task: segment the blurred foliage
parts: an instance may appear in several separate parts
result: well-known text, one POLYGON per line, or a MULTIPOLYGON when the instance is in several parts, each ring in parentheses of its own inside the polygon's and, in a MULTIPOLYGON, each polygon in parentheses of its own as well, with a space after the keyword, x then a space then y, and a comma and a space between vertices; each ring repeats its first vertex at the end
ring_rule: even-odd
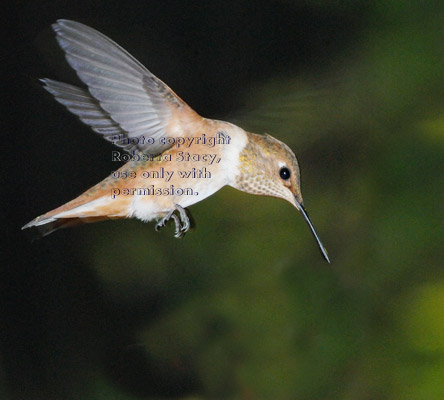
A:
MULTIPOLYGON (((286 202, 243 194, 227 188, 191 208, 198 227, 181 241, 172 238, 172 227, 155 234, 153 226, 134 221, 103 223, 82 230, 85 236, 81 257, 96 276, 101 295, 115 312, 112 319, 118 321, 108 334, 114 339, 106 341, 107 361, 95 363, 81 398, 134 399, 145 398, 144 382, 159 390, 152 398, 178 397, 184 399, 336 399, 439 400, 444 398, 444 273, 443 269, 444 231, 444 9, 441 1, 332 1, 310 0, 303 3, 317 14, 366 8, 366 22, 358 34, 347 42, 345 49, 314 69, 284 74, 253 85, 242 100, 246 111, 233 121, 257 133, 267 132, 290 145, 299 158, 304 199, 319 235, 329 251, 333 265, 326 265, 300 215, 286 202)), ((295 1, 275 1, 277 6, 295 1)))

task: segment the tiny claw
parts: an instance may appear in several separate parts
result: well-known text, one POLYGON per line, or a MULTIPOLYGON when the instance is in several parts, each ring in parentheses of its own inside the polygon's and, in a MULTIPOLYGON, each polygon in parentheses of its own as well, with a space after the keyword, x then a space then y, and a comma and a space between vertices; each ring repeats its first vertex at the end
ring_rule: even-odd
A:
POLYGON ((182 231, 182 226, 181 222, 179 218, 176 214, 173 213, 171 216, 175 223, 175 235, 173 235, 177 238, 179 237, 182 231))
POLYGON ((190 218, 188 217, 186 209, 177 204, 175 204, 175 206, 179 213, 182 225, 181 229, 183 232, 184 235, 190 228, 191 226, 190 218))
POLYGON ((173 214, 175 210, 172 210, 161 219, 155 226, 155 230, 158 232, 163 228, 170 219, 173 214))

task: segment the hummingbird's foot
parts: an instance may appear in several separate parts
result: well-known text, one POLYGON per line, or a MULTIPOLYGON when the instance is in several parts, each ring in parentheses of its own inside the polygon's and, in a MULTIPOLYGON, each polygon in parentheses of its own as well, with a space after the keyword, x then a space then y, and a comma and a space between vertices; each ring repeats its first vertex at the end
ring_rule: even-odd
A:
POLYGON ((190 228, 191 224, 186 209, 175 203, 175 209, 174 209, 168 213, 156 224, 155 229, 156 231, 160 231, 166 224, 170 219, 173 219, 175 223, 175 238, 182 238, 185 234, 190 228), (178 211, 179 215, 175 215, 175 211, 178 211))

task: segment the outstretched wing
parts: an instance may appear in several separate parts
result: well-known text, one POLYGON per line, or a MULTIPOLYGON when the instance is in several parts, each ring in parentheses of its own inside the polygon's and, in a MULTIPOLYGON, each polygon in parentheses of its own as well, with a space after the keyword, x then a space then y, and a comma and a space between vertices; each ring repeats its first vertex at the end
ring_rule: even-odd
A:
POLYGON ((59 20, 53 26, 59 44, 64 51, 68 62, 82 81, 88 86, 84 89, 47 79, 42 80, 47 91, 54 95, 57 101, 63 104, 96 132, 128 151, 136 150, 149 154, 157 154, 169 148, 172 144, 161 144, 159 138, 169 136, 186 136, 187 132, 180 129, 180 125, 201 118, 164 83, 152 74, 139 62, 121 47, 101 33, 83 24, 67 20, 59 20))

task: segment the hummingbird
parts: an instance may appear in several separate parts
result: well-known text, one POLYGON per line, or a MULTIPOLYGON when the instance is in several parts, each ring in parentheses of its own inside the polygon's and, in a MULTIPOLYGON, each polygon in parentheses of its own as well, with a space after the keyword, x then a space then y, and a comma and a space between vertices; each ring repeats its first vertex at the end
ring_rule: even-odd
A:
POLYGON ((164 83, 119 45, 103 34, 81 23, 61 19, 51 26, 68 62, 85 86, 79 87, 46 78, 41 80, 43 86, 54 98, 94 131, 124 151, 113 152, 113 159, 127 162, 104 180, 69 202, 36 218, 21 228, 36 227, 42 237, 60 228, 109 219, 136 218, 145 222, 156 220, 155 230, 160 230, 171 219, 175 224, 175 236, 181 239, 191 226, 188 207, 210 196, 227 185, 251 194, 281 198, 289 202, 300 212, 311 231, 325 260, 330 263, 327 251, 321 242, 305 209, 300 186, 300 169, 295 155, 287 145, 271 136, 251 133, 231 123, 202 117, 191 108, 164 83))

